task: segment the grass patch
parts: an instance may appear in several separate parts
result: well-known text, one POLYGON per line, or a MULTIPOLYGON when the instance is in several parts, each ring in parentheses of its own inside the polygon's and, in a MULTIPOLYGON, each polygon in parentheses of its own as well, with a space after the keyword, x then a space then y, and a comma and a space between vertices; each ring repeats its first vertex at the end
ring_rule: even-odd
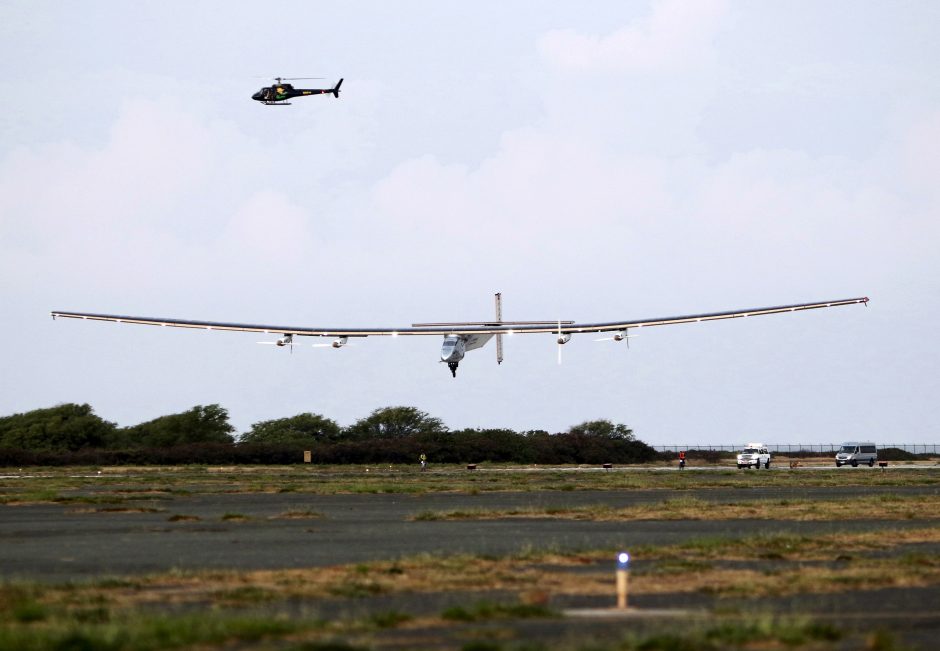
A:
POLYGON ((11 649, 113 650, 166 649, 232 642, 248 643, 257 642, 266 638, 280 637, 305 629, 304 624, 262 617, 245 617, 223 616, 212 613, 171 617, 167 616, 153 616, 137 613, 116 623, 60 622, 43 626, 8 627, 0 629, 0 648, 11 649))
POLYGON ((334 584, 327 587, 327 592, 331 595, 339 597, 352 598, 359 598, 372 596, 388 592, 391 590, 389 585, 376 580, 359 579, 346 582, 339 584, 334 584))
POLYGON ((74 509, 70 512, 77 513, 108 513, 112 514, 121 513, 159 513, 167 511, 163 508, 151 507, 109 506, 104 507, 74 509))
POLYGON ((290 509, 277 515, 271 516, 268 518, 274 520, 278 519, 291 520, 302 520, 321 519, 325 516, 322 513, 308 509, 290 509))
POLYGON ((15 604, 11 612, 13 619, 18 622, 25 623, 37 622, 46 619, 48 613, 46 608, 37 602, 29 600, 25 600, 15 604))
POLYGON ((667 559, 656 564, 656 572, 659 574, 683 574, 691 572, 703 572, 711 570, 713 566, 712 562, 696 559, 689 559, 678 558, 674 559, 667 559))
POLYGON ((777 648, 782 645, 786 648, 797 648, 809 646, 813 648, 828 647, 842 639, 840 631, 831 625, 801 618, 776 618, 769 616, 760 616, 741 620, 728 620, 709 625, 697 624, 681 626, 677 630, 641 635, 631 635, 619 648, 625 651, 716 651, 728 649, 777 648))
POLYGON ((226 512, 228 513, 223 514, 220 519, 223 521, 234 522, 244 522, 250 520, 249 516, 239 513, 226 512))
MULTIPOLYGON (((822 521, 855 520, 859 517, 856 510, 845 508, 845 500, 795 499, 728 502, 717 502, 691 497, 679 497, 648 504, 617 508, 602 504, 567 507, 529 507, 506 509, 467 509, 443 511, 425 510, 411 517, 412 521, 490 520, 515 518, 602 521, 676 520, 731 520, 740 519, 822 521)), ((934 519, 940 510, 940 495, 916 495, 908 496, 890 495, 885 499, 866 502, 865 517, 873 519, 934 519)))
POLYGON ((731 468, 701 474, 688 467, 684 472, 634 472, 628 468, 605 472, 571 472, 572 467, 542 467, 499 464, 489 464, 473 473, 467 473, 464 466, 437 464, 432 471, 422 472, 415 466, 380 465, 367 467, 354 466, 232 466, 228 467, 172 466, 108 467, 98 476, 97 469, 74 467, 32 469, 28 476, 20 476, 18 469, 6 469, 13 476, 0 481, 0 503, 72 502, 77 500, 170 499, 194 494, 276 492, 316 494, 356 493, 361 494, 415 494, 449 492, 472 493, 502 491, 520 492, 539 491, 677 489, 830 486, 878 487, 885 486, 935 486, 940 484, 940 466, 902 472, 854 471, 833 468, 811 472, 742 472, 731 468), (43 488, 37 488, 37 480, 41 480, 43 488), (71 495, 79 490, 84 496, 71 495))
POLYGON ((288 651, 368 651, 367 647, 356 646, 342 640, 328 640, 324 641, 312 641, 300 643, 299 645, 288 647, 288 651))
POLYGON ((409 614, 393 610, 373 614, 369 616, 369 621, 378 628, 384 629, 393 628, 410 621, 414 618, 409 614))
POLYGON ((543 605, 535 604, 505 604, 480 601, 469 607, 455 606, 445 609, 441 615, 442 619, 453 621, 472 622, 499 619, 552 618, 560 615, 556 612, 543 605))
POLYGON ((277 591, 261 587, 249 585, 229 589, 219 590, 211 595, 213 602, 220 602, 226 605, 232 605, 243 606, 252 604, 265 603, 279 599, 280 597, 277 591))

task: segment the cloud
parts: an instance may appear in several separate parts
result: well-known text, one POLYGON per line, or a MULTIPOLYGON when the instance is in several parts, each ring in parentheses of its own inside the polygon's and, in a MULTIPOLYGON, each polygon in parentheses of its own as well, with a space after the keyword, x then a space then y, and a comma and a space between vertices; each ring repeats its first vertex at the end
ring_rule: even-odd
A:
POLYGON ((458 272, 472 273, 482 250, 493 260, 527 260, 529 272, 557 278, 561 289, 576 295, 584 283, 610 284, 623 277, 670 291, 673 305, 691 293, 706 306, 727 303, 730 293, 750 296, 754 301, 809 297, 855 290, 874 277, 873 258, 903 270, 929 228, 899 187, 877 175, 878 163, 834 157, 818 158, 790 150, 749 150, 715 162, 703 157, 672 158, 611 152, 600 135, 572 137, 551 127, 506 133, 497 152, 478 166, 446 165, 429 156, 404 162, 376 186, 373 197, 378 215, 400 233, 403 244, 414 230, 437 233, 441 259, 458 272), (904 215, 918 224, 908 232, 897 232, 895 226, 904 215))
POLYGON ((556 30, 546 33, 539 41, 539 49, 544 58, 553 66, 568 72, 624 72, 657 73, 701 67, 711 57, 712 42, 728 10, 728 3, 724 0, 698 0, 691 2, 680 0, 664 0, 655 3, 649 16, 604 36, 578 33, 572 30, 556 30))
POLYGON ((258 148, 224 122, 205 121, 171 101, 137 99, 125 102, 105 144, 81 147, 68 141, 15 151, 0 165, 1 274, 13 278, 20 264, 38 270, 41 285, 69 286, 75 283, 105 290, 180 286, 218 266, 254 270, 283 270, 285 265, 298 262, 300 251, 311 246, 310 217, 276 190, 264 189, 264 175, 250 154, 258 148), (247 181, 261 177, 260 189, 247 181))
MULTIPOLYGON (((928 111, 911 119, 902 144, 901 159, 905 176, 909 180, 912 189, 934 206, 940 202, 940 111, 928 111)), ((935 224, 940 222, 935 215, 932 220, 935 224)))
POLYGON ((255 272, 261 270, 270 275, 286 274, 303 265, 312 252, 320 248, 312 231, 313 217, 281 193, 269 190, 255 193, 240 205, 208 250, 216 256, 219 263, 227 263, 231 270, 245 269, 255 272))
POLYGON ((928 260, 926 243, 936 235, 936 196, 928 198, 936 176, 937 126, 931 119, 899 122, 871 147, 873 156, 827 155, 783 147, 753 147, 746 143, 725 143, 711 152, 695 135, 714 91, 722 85, 720 70, 692 74, 711 54, 716 35, 728 16, 726 3, 664 3, 656 3, 650 15, 602 38, 575 32, 550 32, 538 40, 543 64, 552 82, 542 90, 546 114, 537 124, 505 132, 496 150, 477 165, 448 164, 430 155, 402 162, 375 187, 371 198, 384 223, 438 233, 440 250, 428 254, 461 274, 479 273, 479 251, 516 273, 552 277, 554 286, 570 300, 588 283, 612 288, 620 277, 644 284, 646 300, 656 302, 657 289, 669 293, 669 305, 693 299, 705 309, 731 301, 792 300, 886 287, 883 269, 894 268, 894 277, 916 277, 928 260), (562 75, 577 68, 591 71, 596 92, 587 92, 577 81, 565 94, 557 93, 562 75), (657 72, 623 89, 623 72, 657 72), (513 259, 529 261, 514 267, 513 259))

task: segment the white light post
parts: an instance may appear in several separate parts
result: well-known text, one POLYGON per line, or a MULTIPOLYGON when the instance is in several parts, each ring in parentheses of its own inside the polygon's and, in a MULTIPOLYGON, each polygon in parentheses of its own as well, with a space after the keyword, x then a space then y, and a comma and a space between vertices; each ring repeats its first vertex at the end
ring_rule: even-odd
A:
POLYGON ((620 552, 617 557, 616 583, 617 591, 617 609, 627 609, 628 580, 629 564, 630 556, 628 552, 620 552))

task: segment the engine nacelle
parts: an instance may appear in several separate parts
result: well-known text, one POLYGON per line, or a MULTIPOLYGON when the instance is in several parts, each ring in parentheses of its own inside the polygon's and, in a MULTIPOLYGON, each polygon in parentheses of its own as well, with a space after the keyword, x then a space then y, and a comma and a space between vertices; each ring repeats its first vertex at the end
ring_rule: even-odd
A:
POLYGON ((334 340, 331 344, 333 348, 337 348, 337 349, 342 347, 348 343, 348 337, 341 337, 334 340))
POLYGON ((560 346, 569 342, 571 338, 571 334, 569 333, 565 333, 565 334, 558 336, 556 341, 560 346))
POLYGON ((292 335, 287 334, 282 337, 276 340, 276 345, 280 347, 289 345, 293 343, 292 335))
POLYGON ((616 341, 623 341, 628 336, 625 330, 624 332, 619 332, 613 336, 613 340, 616 341))

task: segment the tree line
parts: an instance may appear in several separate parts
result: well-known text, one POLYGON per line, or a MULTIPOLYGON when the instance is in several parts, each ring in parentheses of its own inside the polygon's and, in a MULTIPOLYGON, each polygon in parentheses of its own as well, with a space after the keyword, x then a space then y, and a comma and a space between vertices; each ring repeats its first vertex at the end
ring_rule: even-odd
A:
POLYGON ((658 457, 654 449, 638 440, 629 427, 606 420, 585 421, 556 434, 541 430, 518 431, 503 428, 450 430, 441 420, 414 407, 398 406, 379 408, 345 428, 324 415, 309 413, 254 423, 249 430, 236 437, 226 409, 217 404, 199 405, 180 413, 162 416, 130 427, 121 427, 96 415, 89 404, 64 404, 0 418, 0 465, 66 464, 297 463, 302 461, 301 451, 311 450, 314 463, 414 463, 422 453, 433 463, 515 462, 520 463, 629 463, 649 461, 658 457))

